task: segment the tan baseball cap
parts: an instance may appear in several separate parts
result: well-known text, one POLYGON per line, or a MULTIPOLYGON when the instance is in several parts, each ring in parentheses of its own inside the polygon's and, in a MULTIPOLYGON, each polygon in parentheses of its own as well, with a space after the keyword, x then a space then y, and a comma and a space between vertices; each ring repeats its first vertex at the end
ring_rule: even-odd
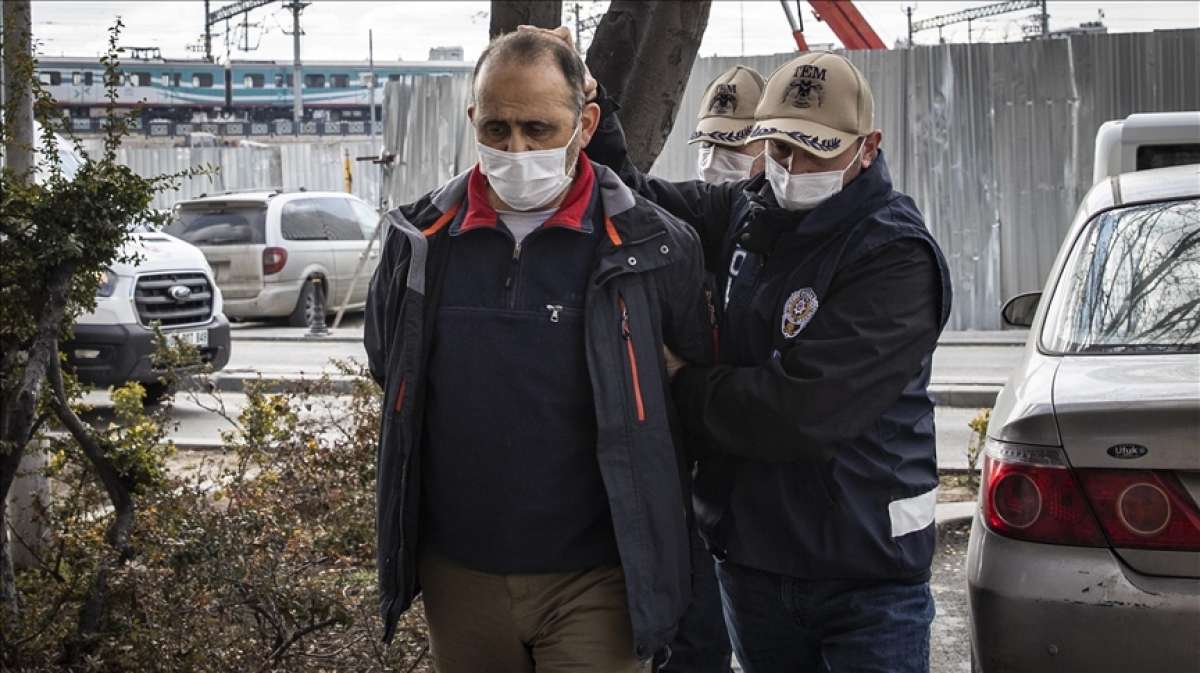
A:
POLYGON ((763 77, 755 70, 742 66, 735 66, 715 78, 707 87, 702 98, 696 129, 689 138, 689 143, 705 141, 734 147, 743 145, 748 139, 754 124, 755 110, 759 103, 765 84, 763 77))
POLYGON ((770 77, 755 113, 755 127, 751 134, 751 140, 772 139, 798 146, 818 157, 827 158, 841 154, 858 138, 874 132, 873 97, 869 84, 858 69, 843 56, 828 52, 809 52, 781 66, 770 77))

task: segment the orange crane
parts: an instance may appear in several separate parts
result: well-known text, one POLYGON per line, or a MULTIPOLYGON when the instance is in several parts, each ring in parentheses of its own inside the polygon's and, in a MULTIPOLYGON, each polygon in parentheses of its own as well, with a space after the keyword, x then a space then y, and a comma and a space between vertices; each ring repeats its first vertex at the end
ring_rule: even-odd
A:
MULTIPOLYGON (((826 22, 847 50, 888 49, 851 0, 809 0, 808 4, 812 7, 818 20, 826 22)), ((793 36, 800 51, 808 51, 808 46, 803 34, 803 25, 798 1, 795 15, 787 0, 780 0, 791 27, 793 36)))

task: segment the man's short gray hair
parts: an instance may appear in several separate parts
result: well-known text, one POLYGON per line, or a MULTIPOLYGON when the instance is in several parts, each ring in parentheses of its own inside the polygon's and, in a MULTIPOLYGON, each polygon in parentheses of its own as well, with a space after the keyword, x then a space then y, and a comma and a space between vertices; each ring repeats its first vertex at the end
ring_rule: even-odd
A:
POLYGON ((581 112, 585 104, 584 81, 585 68, 582 60, 575 50, 557 38, 534 31, 517 31, 504 34, 493 39, 484 50, 477 61, 474 71, 476 80, 485 62, 490 60, 523 64, 530 64, 546 57, 551 58, 561 71, 570 89, 570 96, 574 103, 576 115, 581 112))

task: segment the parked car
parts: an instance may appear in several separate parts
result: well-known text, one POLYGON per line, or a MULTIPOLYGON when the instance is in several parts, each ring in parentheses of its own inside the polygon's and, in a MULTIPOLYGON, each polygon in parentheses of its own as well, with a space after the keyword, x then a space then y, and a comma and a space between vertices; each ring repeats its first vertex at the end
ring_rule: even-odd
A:
POLYGON ((62 345, 69 367, 85 383, 99 386, 120 385, 128 381, 140 381, 146 389, 146 402, 155 403, 168 393, 167 384, 159 378, 163 372, 154 366, 155 338, 153 325, 158 324, 165 335, 196 347, 200 356, 197 368, 206 362, 218 371, 228 363, 231 346, 229 324, 222 312, 222 298, 205 257, 193 246, 160 232, 139 232, 131 235, 124 253, 134 252, 139 257, 135 263, 114 263, 103 275, 97 295, 95 308, 78 319, 72 339, 62 345))
POLYGON ((998 399, 988 428, 980 500, 971 531, 967 563, 973 671, 1196 672, 1200 662, 1200 363, 1200 164, 1131 172, 1100 180, 1084 198, 1042 292, 1017 296, 1003 308, 1007 323, 1031 327, 1023 357, 998 399))
MULTIPOLYGON (((291 192, 264 191, 205 196, 177 204, 174 221, 165 231, 199 247, 213 268, 217 283, 224 295, 226 315, 236 319, 282 318, 294 326, 308 325, 317 312, 316 281, 323 287, 326 312, 335 311, 344 300, 380 217, 371 206, 353 195, 336 192, 291 192)), ((346 308, 359 309, 365 306, 369 278, 378 264, 379 246, 374 245, 359 272, 346 308)))

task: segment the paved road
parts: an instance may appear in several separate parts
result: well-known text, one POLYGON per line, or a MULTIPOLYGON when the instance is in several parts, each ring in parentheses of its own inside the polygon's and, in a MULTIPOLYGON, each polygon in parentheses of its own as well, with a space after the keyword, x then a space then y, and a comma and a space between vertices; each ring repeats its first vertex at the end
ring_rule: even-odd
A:
POLYGON ((952 525, 944 529, 939 539, 932 567, 931 588, 935 598, 936 614, 931 633, 931 673, 970 673, 969 617, 966 593, 966 560, 970 521, 952 525))

